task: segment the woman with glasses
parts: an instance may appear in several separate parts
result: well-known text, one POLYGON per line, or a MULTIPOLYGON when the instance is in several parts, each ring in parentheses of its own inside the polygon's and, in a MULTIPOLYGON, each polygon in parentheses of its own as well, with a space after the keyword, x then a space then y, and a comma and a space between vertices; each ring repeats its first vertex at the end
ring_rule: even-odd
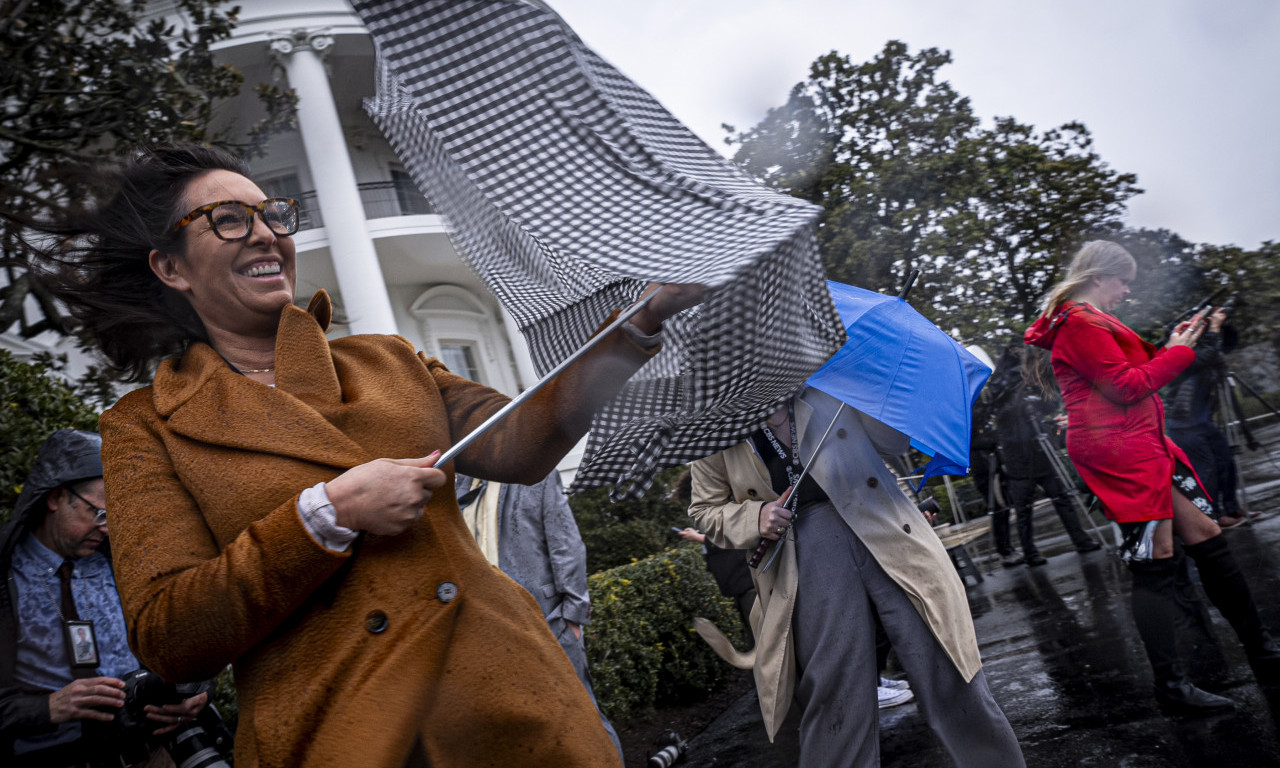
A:
MULTIPOLYGON (((130 393, 102 417, 103 455, 118 581, 134 648, 142 662, 172 681, 202 679, 233 663, 241 713, 236 765, 618 765, 618 757, 587 694, 530 596, 486 562, 463 523, 453 491, 454 466, 434 467, 437 456, 507 402, 502 394, 455 375, 399 337, 366 335, 327 340, 331 302, 319 291, 305 311, 295 306, 297 206, 291 199, 267 198, 236 159, 214 148, 182 147, 147 151, 112 172, 105 201, 65 228, 62 250, 52 255, 51 282, 117 367, 141 378, 158 361, 153 384, 130 393)), ((501 482, 529 484, 543 478, 586 431, 592 416, 653 353, 662 320, 699 300, 697 287, 668 286, 635 318, 458 456, 456 471, 501 482)))

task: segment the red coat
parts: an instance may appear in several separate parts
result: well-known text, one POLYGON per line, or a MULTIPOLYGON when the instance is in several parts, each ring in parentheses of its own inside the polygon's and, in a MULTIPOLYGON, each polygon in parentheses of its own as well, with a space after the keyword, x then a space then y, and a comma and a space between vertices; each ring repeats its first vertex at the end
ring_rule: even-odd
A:
POLYGON ((1051 350, 1052 366, 1068 411, 1067 452, 1085 482, 1102 503, 1109 519, 1122 523, 1172 518, 1171 488, 1175 459, 1190 468, 1191 464, 1183 452, 1164 434, 1164 407, 1156 392, 1196 360, 1194 350, 1185 346, 1159 349, 1146 342, 1113 316, 1085 303, 1069 301, 1052 318, 1040 317, 1025 333, 1025 342, 1051 350))

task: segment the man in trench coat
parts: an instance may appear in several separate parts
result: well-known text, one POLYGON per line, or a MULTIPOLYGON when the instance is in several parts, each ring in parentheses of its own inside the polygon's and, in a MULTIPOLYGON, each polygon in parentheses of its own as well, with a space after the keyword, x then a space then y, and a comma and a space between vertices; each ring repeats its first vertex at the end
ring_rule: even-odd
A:
MULTIPOLYGON (((754 673, 766 729, 772 740, 794 699, 802 709, 800 766, 875 766, 879 763, 874 612, 879 616, 912 684, 926 719, 958 766, 1021 766, 1025 764, 1011 727, 991 696, 983 672, 964 588, 940 541, 900 489, 877 451, 904 453, 906 437, 816 390, 806 389, 794 399, 794 426, 803 460, 823 499, 807 502, 803 494, 793 522, 782 526, 782 548, 771 568, 754 570, 761 616, 754 673), (815 444, 835 417, 827 444, 814 456, 815 444)), ((754 550, 766 525, 776 534, 777 501, 789 482, 761 446, 786 444, 790 430, 783 427, 769 443, 751 439, 692 464, 693 498, 689 513, 717 546, 754 550)))

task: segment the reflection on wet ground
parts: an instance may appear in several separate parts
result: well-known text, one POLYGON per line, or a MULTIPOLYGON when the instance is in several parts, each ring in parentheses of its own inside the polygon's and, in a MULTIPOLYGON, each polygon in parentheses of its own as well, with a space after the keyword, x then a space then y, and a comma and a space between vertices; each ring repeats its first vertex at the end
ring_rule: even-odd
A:
MULTIPOLYGON (((1193 680, 1205 689, 1236 700, 1237 712, 1210 718, 1171 717, 1159 712, 1150 694, 1151 672, 1130 614, 1128 570, 1104 551, 1081 555, 1063 546, 1042 548, 1051 556, 1048 566, 1003 568, 988 560, 984 582, 967 588, 988 681, 1019 738, 1030 766, 1124 766, 1128 768, 1280 766, 1280 688, 1259 687, 1230 626, 1210 607, 1202 624, 1190 610, 1180 631, 1193 680)), ((1250 582, 1265 623, 1280 637, 1280 467, 1267 455, 1247 455, 1246 476, 1252 508, 1265 514, 1253 523, 1224 533, 1250 582)), ((772 745, 765 736, 754 695, 747 695, 690 743, 687 765, 771 768, 796 765, 796 717, 792 717, 772 745)), ((913 703, 880 712, 883 767, 914 768, 952 765, 913 703)), ((1280 426, 1267 429, 1270 446, 1280 442, 1280 426)))

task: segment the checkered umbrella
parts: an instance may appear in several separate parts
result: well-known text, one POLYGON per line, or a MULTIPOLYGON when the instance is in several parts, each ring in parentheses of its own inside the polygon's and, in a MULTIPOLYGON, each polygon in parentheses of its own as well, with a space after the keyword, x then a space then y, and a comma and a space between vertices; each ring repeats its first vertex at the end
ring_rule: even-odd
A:
POLYGON ((355 7, 373 36, 381 58, 378 96, 365 105, 423 191, 445 216, 456 248, 515 319, 528 341, 535 364, 544 373, 578 348, 613 309, 632 302, 646 282, 699 283, 710 287, 705 303, 664 323, 664 348, 594 420, 574 490, 612 484, 614 498, 640 495, 658 470, 712 454, 743 439, 841 345, 846 337, 825 285, 813 233, 816 207, 761 186, 700 141, 647 94, 588 48, 545 5, 509 0, 356 0, 355 7))

